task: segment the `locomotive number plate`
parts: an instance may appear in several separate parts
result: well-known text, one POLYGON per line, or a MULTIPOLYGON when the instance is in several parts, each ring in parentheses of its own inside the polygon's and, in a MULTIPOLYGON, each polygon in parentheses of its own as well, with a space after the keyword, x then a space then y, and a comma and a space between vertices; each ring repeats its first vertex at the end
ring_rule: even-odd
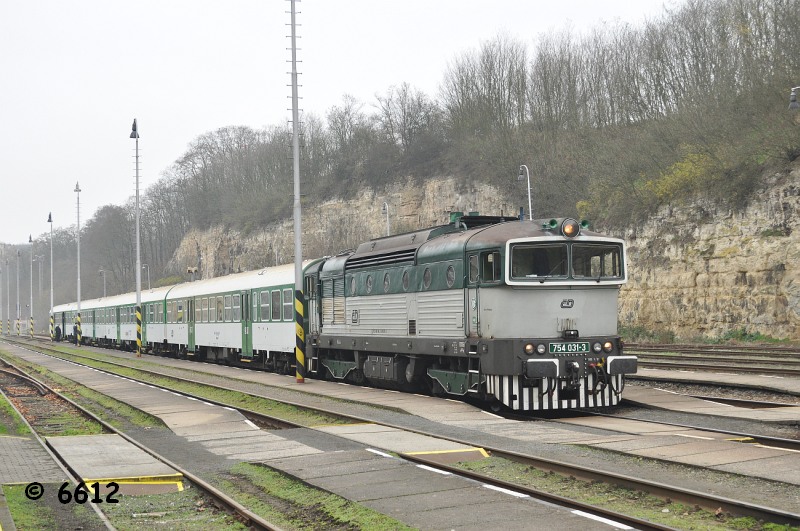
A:
POLYGON ((549 343, 549 353, 553 354, 560 353, 590 353, 590 346, 589 342, 570 342, 566 343, 549 343))

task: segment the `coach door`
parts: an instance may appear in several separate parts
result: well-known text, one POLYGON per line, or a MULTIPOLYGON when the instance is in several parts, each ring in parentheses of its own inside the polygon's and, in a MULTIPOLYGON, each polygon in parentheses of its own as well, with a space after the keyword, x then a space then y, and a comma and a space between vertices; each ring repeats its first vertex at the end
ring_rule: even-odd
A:
POLYGON ((466 329, 468 337, 480 337, 479 288, 479 255, 476 253, 468 256, 468 273, 466 295, 466 312, 467 318, 466 329))
POLYGON ((241 328, 242 338, 241 342, 242 348, 241 356, 245 358, 252 358, 253 349, 252 338, 252 315, 250 301, 250 295, 247 291, 241 292, 240 308, 241 328))
POLYGON ((186 303, 187 307, 187 328, 188 332, 187 345, 187 350, 190 352, 195 352, 196 346, 195 329, 196 321, 195 314, 196 300, 193 298, 189 298, 186 303))

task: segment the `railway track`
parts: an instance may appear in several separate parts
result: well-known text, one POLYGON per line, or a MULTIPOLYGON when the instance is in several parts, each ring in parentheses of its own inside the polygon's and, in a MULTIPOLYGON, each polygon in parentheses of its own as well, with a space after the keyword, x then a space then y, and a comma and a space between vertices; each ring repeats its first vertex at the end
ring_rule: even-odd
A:
MULTIPOLYGON (((580 478, 590 481, 600 481, 614 485, 619 485, 653 494, 664 499, 679 500, 692 505, 698 505, 713 511, 720 508, 732 514, 750 516, 765 521, 800 526, 800 515, 716 496, 712 496, 697 492, 655 482, 644 481, 634 477, 604 472, 554 460, 511 452, 505 449, 482 446, 493 455, 500 456, 543 470, 552 471, 567 476, 580 478)), ((546 498, 550 495, 532 490, 520 485, 501 483, 481 475, 475 475, 475 479, 504 488, 514 489, 532 496, 546 498)), ((646 522, 629 520, 625 516, 614 512, 608 513, 598 512, 602 517, 624 522, 629 521, 631 526, 642 529, 662 529, 646 522)), ((474 441, 467 441, 421 430, 410 429, 406 426, 377 422, 381 424, 434 437, 443 438, 466 445, 474 445, 474 441)), ((131 368, 131 364, 105 360, 104 363, 114 364, 127 370, 131 368)), ((358 417, 351 417, 354 421, 376 423, 375 420, 358 417)), ((153 375, 166 375, 158 371, 149 370, 147 374, 151 379, 153 375)), ((427 461, 427 466, 442 467, 439 463, 427 461)), ((84 352, 83 357, 96 360, 95 356, 84 352)), ((420 457, 402 456, 407 459, 422 461, 420 457)), ((267 416, 259 418, 263 422, 274 421, 267 416)), ((327 414, 340 414, 342 413, 320 409, 327 414)), ((575 504, 577 510, 586 510, 586 507, 575 504)), ((563 505, 564 500, 549 499, 563 505)), ((252 418, 253 412, 243 412, 252 418)), ((26 341, 26 346, 32 344, 26 341)), ((174 378, 174 373, 168 376, 174 378)), ((462 471, 457 472, 464 475, 462 471)))
POLYGON ((730 372, 746 374, 776 375, 790 377, 800 377, 800 348, 785 346, 760 346, 698 345, 638 344, 626 344, 626 352, 639 357, 639 367, 656 369, 730 372))
MULTIPOLYGON (((235 516, 239 521, 253 529, 264 530, 279 530, 280 528, 254 513, 223 492, 190 471, 174 463, 150 448, 104 421, 82 406, 5 360, 0 361, 10 369, 3 370, 3 374, 23 382, 23 387, 27 386, 34 389, 34 393, 24 392, 19 385, 13 386, 0 382, 6 389, 13 389, 12 396, 25 402, 25 408, 16 408, 18 413, 27 421, 37 435, 46 435, 54 430, 54 426, 41 423, 40 419, 52 418, 53 408, 65 409, 70 408, 101 425, 107 433, 115 433, 129 442, 180 473, 202 492, 230 514, 235 516)), ((72 480, 76 486, 81 480, 73 475, 72 480)), ((61 461, 63 468, 68 469, 69 464, 61 461)), ((93 504, 96 512, 102 512, 98 506, 93 504)), ((61 460, 57 454, 52 454, 54 458, 61 460)))

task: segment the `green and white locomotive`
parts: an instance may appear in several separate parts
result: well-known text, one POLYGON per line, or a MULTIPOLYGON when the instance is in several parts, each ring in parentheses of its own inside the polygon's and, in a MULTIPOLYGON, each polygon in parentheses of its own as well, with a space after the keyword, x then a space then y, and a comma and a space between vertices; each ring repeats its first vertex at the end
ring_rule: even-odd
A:
POLYGON ((306 272, 306 288, 311 287, 307 353, 317 363, 316 370, 337 379, 405 390, 425 389, 435 394, 469 396, 514 410, 532 411, 617 405, 626 374, 637 372, 637 358, 622 355, 623 346, 617 331, 617 308, 619 288, 626 280, 624 241, 592 233, 574 219, 522 221, 516 218, 454 215, 449 225, 373 240, 350 252, 319 262, 306 272))

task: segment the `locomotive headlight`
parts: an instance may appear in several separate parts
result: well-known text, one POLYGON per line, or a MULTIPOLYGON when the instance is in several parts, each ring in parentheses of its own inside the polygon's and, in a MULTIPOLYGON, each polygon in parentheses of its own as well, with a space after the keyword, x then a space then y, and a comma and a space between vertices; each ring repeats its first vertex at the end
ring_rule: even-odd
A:
POLYGON ((580 233, 581 227, 580 223, 574 219, 569 218, 564 220, 562 224, 561 231, 564 237, 572 238, 576 236, 580 233))
POLYGON ((533 344, 529 343, 528 343, 524 345, 524 352, 528 355, 533 355, 535 352, 535 348, 533 344))
POLYGON ((593 344, 593 348, 594 352, 598 353, 601 352, 602 348, 601 344, 598 342, 597 342, 593 344))
POLYGON ((545 353, 546 351, 546 346, 543 344, 539 344, 537 347, 537 351, 540 355, 545 353))
POLYGON ((613 343, 610 341, 606 341, 603 345, 603 350, 606 352, 611 352, 613 348, 613 343))

